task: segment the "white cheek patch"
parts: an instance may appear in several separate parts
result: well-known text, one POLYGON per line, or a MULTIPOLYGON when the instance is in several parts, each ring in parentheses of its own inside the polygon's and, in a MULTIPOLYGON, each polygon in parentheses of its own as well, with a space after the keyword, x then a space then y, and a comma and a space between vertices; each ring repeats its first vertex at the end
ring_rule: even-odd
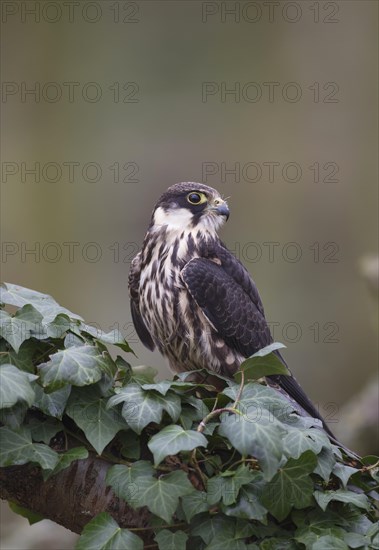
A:
POLYGON ((188 228, 192 223, 193 218, 192 214, 188 209, 184 208, 177 208, 170 210, 165 211, 162 207, 158 207, 154 214, 154 225, 159 226, 168 226, 168 229, 179 230, 188 228))

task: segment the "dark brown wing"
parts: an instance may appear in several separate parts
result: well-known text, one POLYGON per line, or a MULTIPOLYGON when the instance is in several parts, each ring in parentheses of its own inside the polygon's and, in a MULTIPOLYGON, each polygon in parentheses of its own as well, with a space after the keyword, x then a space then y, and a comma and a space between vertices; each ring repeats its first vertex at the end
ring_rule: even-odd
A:
POLYGON ((196 258, 187 263, 181 272, 183 281, 191 295, 214 327, 229 347, 248 357, 272 341, 270 331, 264 316, 257 305, 250 297, 240 284, 236 283, 233 277, 228 274, 223 267, 208 259, 202 258, 196 258))
POLYGON ((155 345, 140 313, 139 306, 139 292, 141 252, 132 260, 128 281, 130 297, 130 305, 133 323, 137 333, 140 339, 145 346, 152 351, 155 349, 155 345))
MULTIPOLYGON (((223 246, 217 253, 217 258, 210 259, 204 258, 196 258, 187 263, 182 272, 182 278, 188 290, 193 298, 217 331, 229 347, 248 357, 272 342, 270 331, 265 318, 262 304, 256 287, 248 273, 239 261, 228 251, 223 246)), ((268 378, 268 382, 279 387, 304 410, 313 417, 318 418, 323 421, 326 430, 331 433, 317 410, 294 377, 277 375, 268 378)), ((286 364, 279 352, 276 353, 285 365, 286 364)))

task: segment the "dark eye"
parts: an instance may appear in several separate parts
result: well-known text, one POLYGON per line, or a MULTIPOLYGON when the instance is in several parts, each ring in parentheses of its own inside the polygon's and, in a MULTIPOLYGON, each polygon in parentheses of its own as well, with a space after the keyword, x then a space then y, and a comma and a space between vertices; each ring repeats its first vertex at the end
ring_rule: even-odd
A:
POLYGON ((187 195, 187 200, 190 204, 197 205, 201 204, 207 201, 207 198, 205 194, 204 193, 196 192, 192 192, 187 195))

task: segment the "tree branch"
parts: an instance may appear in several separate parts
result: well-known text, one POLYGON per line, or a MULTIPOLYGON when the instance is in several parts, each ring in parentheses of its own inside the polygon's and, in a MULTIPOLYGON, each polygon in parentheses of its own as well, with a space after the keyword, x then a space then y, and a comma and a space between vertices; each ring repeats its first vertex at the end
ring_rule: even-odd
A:
MULTIPOLYGON (((0 469, 0 497, 13 502, 34 512, 41 514, 45 517, 77 533, 81 533, 84 527, 94 516, 103 511, 110 513, 120 526, 131 529, 146 527, 151 516, 149 510, 145 507, 136 511, 129 507, 126 502, 117 498, 111 488, 105 485, 105 479, 106 473, 111 464, 97 457, 91 456, 87 459, 73 462, 69 467, 49 479, 44 481, 39 467, 33 465, 13 466, 0 469)), ((148 529, 138 533, 145 543, 152 542, 154 534, 148 529)))

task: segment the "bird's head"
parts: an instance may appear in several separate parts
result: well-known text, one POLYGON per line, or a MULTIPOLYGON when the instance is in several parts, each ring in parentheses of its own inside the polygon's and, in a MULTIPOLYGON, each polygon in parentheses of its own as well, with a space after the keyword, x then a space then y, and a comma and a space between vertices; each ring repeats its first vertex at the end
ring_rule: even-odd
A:
POLYGON ((200 183, 190 182, 182 182, 174 185, 168 188, 158 201, 153 212, 151 227, 157 228, 165 226, 168 231, 175 231, 188 229, 191 230, 195 229, 204 230, 212 233, 217 231, 229 217, 229 210, 226 202, 215 189, 200 183))

